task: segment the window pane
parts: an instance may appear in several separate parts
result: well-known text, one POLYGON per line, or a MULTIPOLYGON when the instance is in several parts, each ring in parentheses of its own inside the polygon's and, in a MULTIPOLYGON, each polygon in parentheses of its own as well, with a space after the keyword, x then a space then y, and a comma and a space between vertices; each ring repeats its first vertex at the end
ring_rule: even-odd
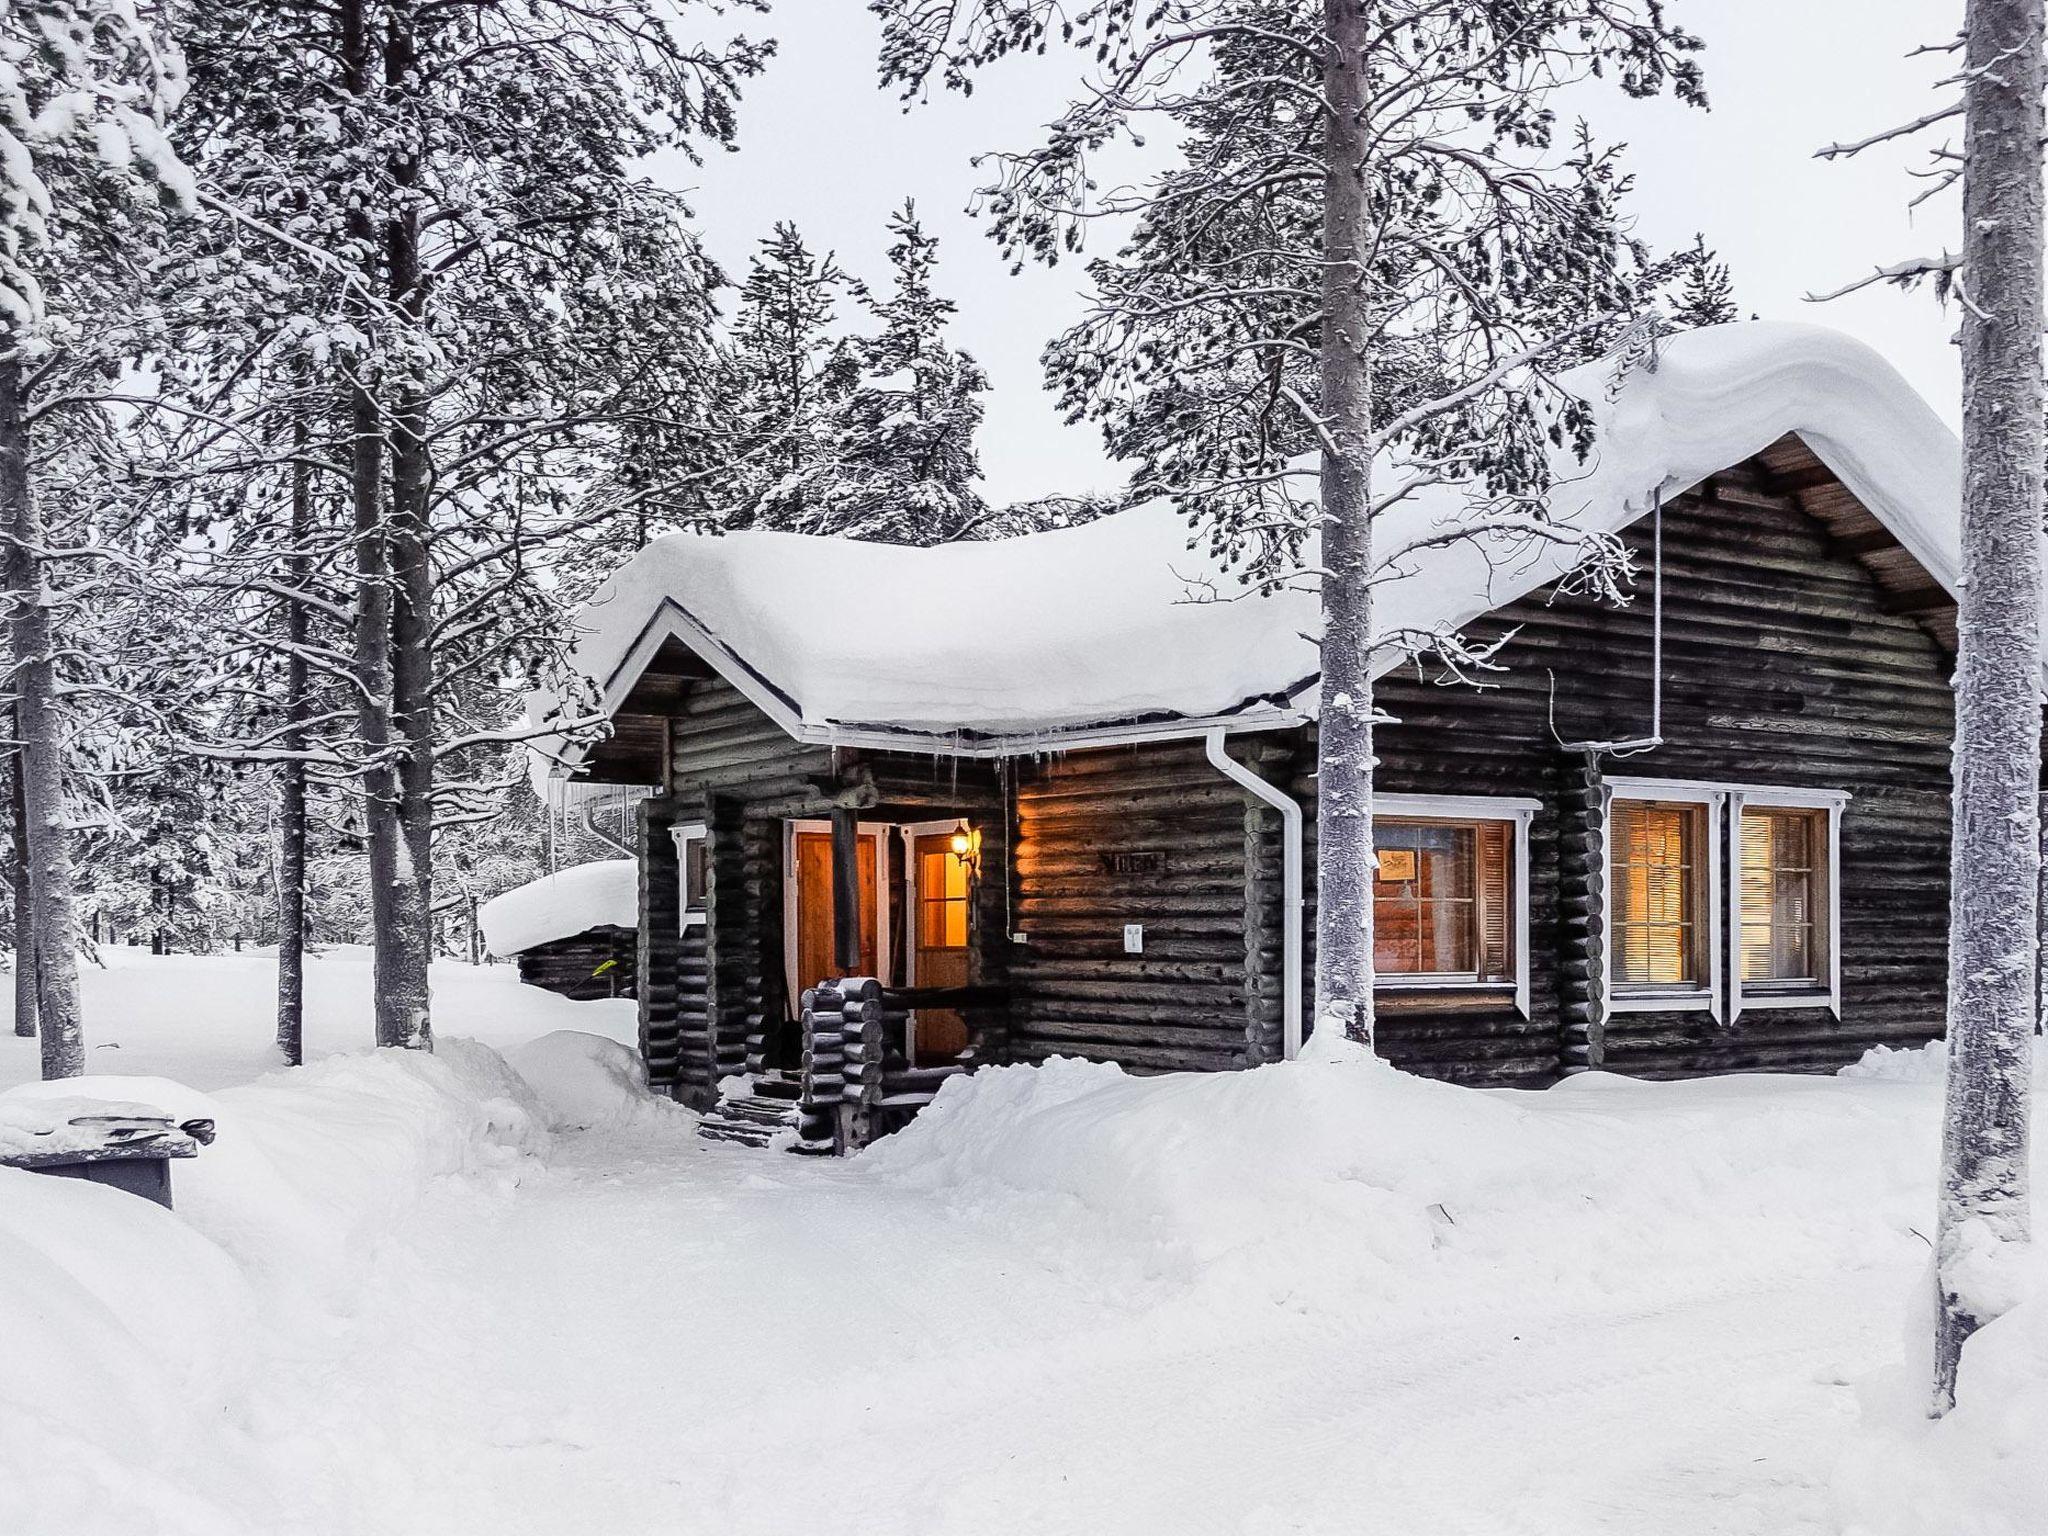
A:
MULTIPOLYGON (((1472 824, 1379 821, 1374 828, 1380 863, 1374 885, 1375 967, 1384 974, 1481 979, 1481 937, 1483 928, 1478 827, 1472 824)), ((1498 835, 1487 839, 1488 858, 1497 858, 1504 868, 1489 872, 1484 886, 1505 901, 1507 882, 1504 867, 1508 839, 1498 835)))
POLYGON ((683 911, 688 912, 700 912, 706 910, 708 893, 708 846, 704 837, 689 837, 684 842, 682 850, 683 878, 683 911))
POLYGON ((1825 894, 1823 887, 1826 840, 1825 813, 1809 809, 1750 807, 1743 810, 1740 842, 1742 867, 1739 887, 1742 979, 1746 983, 1817 983, 1821 969, 1818 936, 1825 894))
POLYGON ((1699 852, 1703 819, 1702 808, 1617 800, 1612 804, 1610 822, 1612 877, 1612 980, 1619 986, 1676 987, 1696 985, 1700 978, 1698 951, 1699 852))

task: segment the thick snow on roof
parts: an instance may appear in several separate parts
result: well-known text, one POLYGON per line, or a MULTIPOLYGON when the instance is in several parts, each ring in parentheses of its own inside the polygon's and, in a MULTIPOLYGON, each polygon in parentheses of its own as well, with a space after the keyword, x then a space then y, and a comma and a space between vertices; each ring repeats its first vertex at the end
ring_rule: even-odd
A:
POLYGON ((480 907, 479 920, 487 947, 494 956, 508 957, 542 944, 570 937, 599 926, 636 927, 638 920, 637 867, 633 859, 613 859, 569 867, 503 893, 480 907))
MULTIPOLYGON (((1307 584, 1269 596, 1236 596, 1242 586, 1193 543, 1187 523, 1162 503, 1071 528, 1002 541, 917 549, 770 532, 671 535, 646 547, 596 593, 578 661, 616 703, 662 634, 679 633, 743 685, 776 697, 807 735, 885 729, 1051 739, 1092 726, 1165 716, 1193 721, 1292 696, 1301 711, 1313 706, 1302 686, 1317 673, 1317 599, 1307 584)), ((1590 459, 1559 455, 1551 515, 1588 533, 1614 532, 1646 513, 1655 493, 1676 494, 1795 431, 1940 582, 1952 589, 1958 563, 1959 448, 1954 436, 1892 367, 1861 343, 1821 327, 1752 322, 1687 333, 1663 341, 1654 372, 1637 367, 1609 399, 1612 365, 1595 363, 1566 376, 1567 385, 1596 403, 1600 433, 1590 459)), ((1437 485, 1394 508, 1377 523, 1377 548, 1392 561, 1378 592, 1376 635, 1455 629, 1564 575, 1578 560, 1573 547, 1516 533, 1430 548, 1422 541, 1470 512, 1465 489, 1437 485)), ((1382 670, 1401 659, 1390 646, 1382 670)))

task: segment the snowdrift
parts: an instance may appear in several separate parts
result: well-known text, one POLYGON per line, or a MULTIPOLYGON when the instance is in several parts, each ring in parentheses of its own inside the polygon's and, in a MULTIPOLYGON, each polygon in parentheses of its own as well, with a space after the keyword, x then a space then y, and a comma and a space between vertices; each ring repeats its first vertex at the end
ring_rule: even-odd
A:
POLYGON ((290 1480, 289 1436, 252 1421, 251 1395, 300 1330, 331 1330, 350 1307, 364 1249, 451 1176, 508 1187, 548 1144, 544 1112, 526 1083, 491 1050, 451 1039, 432 1057, 394 1050, 335 1059, 209 1096, 160 1077, 90 1077, 10 1089, 0 1104, 24 1107, 89 1097, 147 1104, 180 1118, 215 1118, 217 1142, 174 1170, 176 1213, 95 1185, 0 1168, 0 1339, 6 1340, 0 1395, 0 1522, 12 1536, 77 1536, 87 1528, 235 1536, 283 1527, 247 1524, 227 1511, 249 1507, 248 1483, 272 1463, 281 1486, 290 1480))
POLYGON ((505 1060, 534 1092, 550 1130, 621 1130, 637 1124, 663 1121, 688 1114, 676 1101, 655 1095, 647 1086, 638 1051, 615 1040, 581 1031, 558 1030, 506 1051, 505 1060))
POLYGON ((1299 1308, 1450 1304, 1439 1288, 1452 1267, 1517 1266, 1531 1285, 1560 1284, 1560 1302, 1635 1290, 1642 1250, 1654 1246, 1664 1272, 1691 1252, 1718 1275, 1783 1265, 1789 1248, 1826 1265, 1893 1262, 1924 1212, 1907 1196, 1935 1155, 1931 1137, 1900 1135, 1902 1084, 1752 1076, 1655 1085, 1591 1074, 1539 1094, 1465 1089, 1407 1075, 1353 1049, 1312 1046, 1302 1061, 1240 1074, 1131 1077, 1115 1066, 1056 1059, 1040 1067, 997 1068, 952 1081, 910 1128, 876 1145, 861 1159, 873 1176, 943 1201, 964 1219, 1005 1225, 1043 1257, 1081 1267, 1117 1266, 1154 1293, 1240 1291, 1299 1308))
POLYGON ((634 859, 616 859, 573 866, 507 891, 482 905, 477 916, 490 953, 504 959, 536 946, 574 936, 597 926, 636 927, 638 920, 638 873, 634 859))

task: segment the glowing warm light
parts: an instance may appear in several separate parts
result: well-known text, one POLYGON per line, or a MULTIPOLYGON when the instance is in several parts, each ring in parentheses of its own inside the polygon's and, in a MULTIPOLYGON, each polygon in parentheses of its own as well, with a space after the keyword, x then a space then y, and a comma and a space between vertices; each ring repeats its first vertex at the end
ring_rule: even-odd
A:
POLYGON ((971 850, 971 835, 964 820, 952 833, 950 839, 950 849, 956 857, 965 858, 971 850))

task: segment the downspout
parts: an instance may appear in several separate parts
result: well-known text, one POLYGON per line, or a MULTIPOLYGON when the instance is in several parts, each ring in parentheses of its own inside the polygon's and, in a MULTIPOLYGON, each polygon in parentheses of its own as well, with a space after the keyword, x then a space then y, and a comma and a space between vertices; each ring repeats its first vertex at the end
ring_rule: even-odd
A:
POLYGON ((1302 805, 1225 752, 1226 730, 1221 726, 1211 726, 1204 737, 1208 761, 1234 783, 1281 813, 1283 821, 1283 1057, 1289 1060, 1297 1058, 1302 1044, 1302 979, 1304 944, 1303 848, 1304 844, 1302 805))
POLYGON ((598 807, 598 802, 594 797, 584 802, 579 818, 580 823, 584 830, 601 842, 618 851, 623 857, 637 858, 637 850, 597 826, 593 817, 598 807))

